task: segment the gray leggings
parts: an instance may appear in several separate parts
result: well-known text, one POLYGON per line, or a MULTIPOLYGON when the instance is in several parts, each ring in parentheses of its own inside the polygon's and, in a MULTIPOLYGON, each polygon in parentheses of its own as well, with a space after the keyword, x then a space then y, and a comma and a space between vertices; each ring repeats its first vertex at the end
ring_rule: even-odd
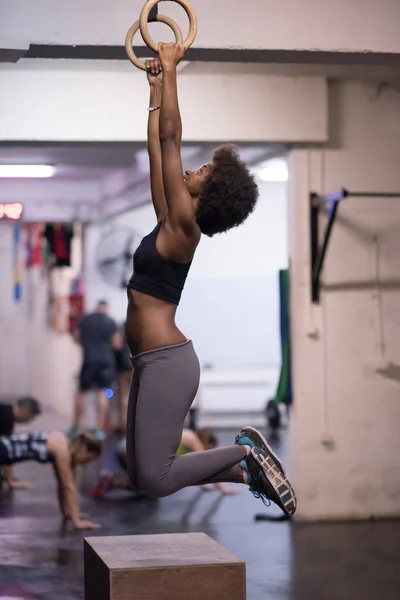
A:
POLYGON ((127 420, 127 465, 129 478, 133 487, 153 497, 157 498, 169 495, 187 486, 228 481, 239 482, 237 466, 243 457, 243 449, 237 445, 201 452, 197 452, 177 457, 176 452, 180 444, 184 421, 197 392, 200 378, 200 365, 191 341, 181 344, 141 353, 132 359, 134 370, 130 393, 127 420))

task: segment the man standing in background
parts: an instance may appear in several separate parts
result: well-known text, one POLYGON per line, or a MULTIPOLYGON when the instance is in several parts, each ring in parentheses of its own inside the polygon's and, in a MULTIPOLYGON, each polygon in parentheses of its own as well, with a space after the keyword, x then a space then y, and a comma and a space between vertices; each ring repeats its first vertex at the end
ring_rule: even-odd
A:
MULTIPOLYGON (((25 424, 29 423, 39 415, 41 414, 41 408, 39 402, 35 399, 29 396, 18 398, 14 403, 0 403, 0 437, 9 437, 13 434, 15 424, 25 424)), ((1 474, 12 489, 28 489, 32 487, 31 484, 25 482, 15 477, 12 466, 3 466, 1 470, 1 474)))
POLYGON ((74 417, 73 425, 70 435, 74 434, 80 426, 85 407, 85 398, 87 391, 97 390, 97 421, 98 435, 103 438, 108 408, 108 399, 105 394, 105 390, 111 387, 116 379, 115 350, 119 350, 122 346, 121 335, 114 320, 108 316, 108 305, 106 301, 102 300, 97 303, 96 311, 81 318, 77 325, 74 335, 75 340, 82 345, 83 359, 79 382, 79 390, 75 398, 74 417))
POLYGON ((118 381, 119 417, 119 429, 122 433, 126 433, 126 420, 129 395, 133 371, 129 347, 127 343, 125 330, 126 326, 126 322, 123 322, 120 328, 122 346, 120 350, 117 350, 115 354, 116 360, 116 366, 118 381))

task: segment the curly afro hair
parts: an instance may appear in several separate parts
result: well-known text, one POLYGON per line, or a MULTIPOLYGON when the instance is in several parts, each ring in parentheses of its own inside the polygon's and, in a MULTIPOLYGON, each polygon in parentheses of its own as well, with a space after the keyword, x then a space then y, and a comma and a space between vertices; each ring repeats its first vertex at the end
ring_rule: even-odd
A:
POLYGON ((202 232, 210 237, 217 233, 225 232, 243 223, 255 208, 259 194, 256 182, 245 163, 240 160, 238 148, 232 145, 223 145, 214 152, 211 172, 204 181, 196 212, 196 220, 202 232))

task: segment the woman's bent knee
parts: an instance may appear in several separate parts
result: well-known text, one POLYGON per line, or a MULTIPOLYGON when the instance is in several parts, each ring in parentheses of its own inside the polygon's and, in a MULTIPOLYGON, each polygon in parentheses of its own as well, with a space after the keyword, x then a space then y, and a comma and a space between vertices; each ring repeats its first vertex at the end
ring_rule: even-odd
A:
POLYGON ((128 476, 129 482, 135 491, 139 491, 138 483, 137 480, 136 473, 134 469, 130 468, 129 462, 128 462, 126 471, 128 476))
POLYGON ((174 492, 170 491, 170 490, 168 485, 162 481, 159 477, 147 476, 138 476, 138 489, 144 493, 148 496, 153 499, 158 499, 169 495, 174 492))
POLYGON ((173 493, 165 481, 164 483, 162 479, 158 474, 144 474, 135 468, 135 464, 128 460, 127 463, 127 472, 130 483, 134 490, 141 492, 151 498, 156 499, 161 498, 170 494, 173 493))

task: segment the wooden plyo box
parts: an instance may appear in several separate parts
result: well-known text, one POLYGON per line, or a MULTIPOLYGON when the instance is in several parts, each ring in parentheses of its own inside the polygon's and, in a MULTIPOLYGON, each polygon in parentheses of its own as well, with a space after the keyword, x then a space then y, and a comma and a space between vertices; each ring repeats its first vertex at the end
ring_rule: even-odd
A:
POLYGON ((100 537, 86 538, 84 544, 85 600, 246 600, 246 570, 245 563, 203 533, 100 537))

